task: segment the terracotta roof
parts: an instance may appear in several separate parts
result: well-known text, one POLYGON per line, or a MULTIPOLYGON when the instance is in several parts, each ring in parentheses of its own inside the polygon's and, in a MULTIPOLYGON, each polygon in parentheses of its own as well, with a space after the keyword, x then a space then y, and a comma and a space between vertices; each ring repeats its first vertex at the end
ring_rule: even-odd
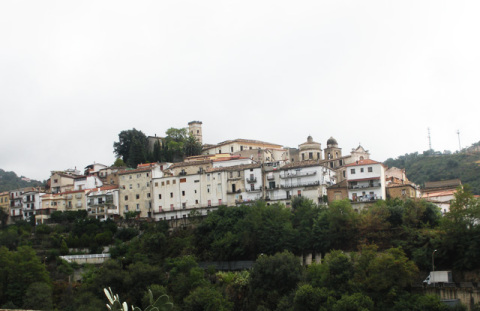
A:
POLYGON ((381 164, 382 166, 384 165, 380 162, 375 161, 370 159, 365 159, 363 160, 359 160, 353 163, 344 166, 347 166, 345 167, 357 166, 368 165, 377 164, 381 164))
POLYGON ((149 167, 147 168, 133 169, 127 170, 129 169, 120 172, 117 174, 122 175, 134 173, 145 172, 150 172, 151 170, 151 168, 149 167))
POLYGON ((448 187, 455 187, 455 188, 462 185, 460 179, 452 179, 450 180, 437 181, 429 182, 425 182, 425 189, 445 188, 448 187))
POLYGON ((347 184, 347 180, 344 180, 331 186, 327 187, 327 189, 332 189, 347 188, 348 182, 347 184))
POLYGON ((409 183, 402 183, 404 184, 398 183, 390 183, 386 185, 386 187, 391 188, 401 187, 408 186, 414 188, 416 187, 413 184, 409 183))
POLYGON ((209 145, 204 145, 204 150, 209 149, 216 147, 218 147, 232 143, 238 142, 239 143, 255 144, 260 145, 268 145, 277 147, 281 148, 283 146, 276 144, 270 143, 257 140, 241 139, 236 139, 232 140, 229 140, 221 142, 215 145, 207 146, 209 145))
POLYGON ((425 193, 422 194, 422 198, 426 198, 442 196, 447 196, 452 195, 457 192, 455 191, 457 190, 440 190, 442 191, 438 191, 425 193))
POLYGON ((168 168, 168 169, 172 169, 177 168, 189 166, 206 165, 211 164, 212 161, 210 160, 206 161, 199 161, 187 162, 183 162, 175 163, 168 168))
POLYGON ((325 165, 328 163, 334 160, 335 159, 330 159, 332 160, 310 160, 297 162, 293 162, 285 165, 279 168, 279 170, 285 170, 294 168, 298 168, 316 166, 323 166, 329 168, 325 165))
POLYGON ((217 172, 226 171, 235 171, 242 170, 246 169, 257 168, 261 167, 261 164, 253 163, 255 164, 234 165, 236 166, 221 167, 211 168, 206 170, 207 173, 217 172))
POLYGON ((118 189, 119 187, 116 185, 109 185, 105 186, 92 189, 89 189, 89 194, 93 192, 102 191, 118 189))

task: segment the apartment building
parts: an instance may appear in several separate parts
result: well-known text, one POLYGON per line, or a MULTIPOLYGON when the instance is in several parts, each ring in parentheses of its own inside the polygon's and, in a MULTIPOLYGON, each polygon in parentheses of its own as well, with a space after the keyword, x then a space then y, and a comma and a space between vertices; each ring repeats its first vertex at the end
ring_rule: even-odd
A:
POLYGON ((346 176, 348 188, 348 197, 353 203, 370 202, 377 200, 386 198, 385 175, 385 170, 382 163, 369 159, 365 159, 363 160, 359 160, 354 163, 346 165, 346 176))
POLYGON ((119 191, 118 186, 111 185, 89 190, 87 196, 87 208, 88 216, 94 218, 104 221, 108 219, 115 219, 119 218, 120 213, 119 206, 119 191))

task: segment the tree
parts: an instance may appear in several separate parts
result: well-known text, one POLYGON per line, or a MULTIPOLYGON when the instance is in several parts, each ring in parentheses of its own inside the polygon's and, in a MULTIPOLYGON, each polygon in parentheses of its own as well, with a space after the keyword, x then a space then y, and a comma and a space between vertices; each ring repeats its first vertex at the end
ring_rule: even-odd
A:
POLYGON ((202 146, 200 142, 191 134, 190 133, 184 142, 184 153, 186 157, 191 156, 200 155, 202 152, 202 146))
POLYGON ((187 138, 187 128, 181 128, 179 129, 175 128, 169 128, 166 132, 164 147, 164 156, 167 162, 175 162, 182 161, 185 153, 184 148, 184 144, 187 138))
POLYGON ((126 164, 121 158, 117 158, 114 163, 113 166, 116 167, 125 167, 126 165, 126 164))
POLYGON ((212 311, 225 311, 232 310, 233 304, 224 298, 221 293, 211 286, 203 286, 195 289, 186 297, 184 301, 184 305, 182 310, 189 311, 205 310, 212 311))
POLYGON ((303 273, 303 269, 298 259, 290 252, 285 251, 271 256, 263 255, 259 256, 252 269, 250 276, 249 293, 248 298, 249 310, 254 310, 254 306, 262 305, 270 310, 274 310, 281 297, 289 293, 296 287, 298 282, 302 279, 303 273))
POLYGON ((144 133, 133 128, 132 130, 125 130, 119 133, 119 141, 114 143, 114 152, 117 157, 122 158, 125 163, 130 167, 135 167, 141 163, 145 163, 147 157, 148 151, 148 139, 144 133))
POLYGON ((27 289, 23 301, 23 307, 27 309, 44 310, 52 310, 53 303, 52 300, 52 290, 49 284, 44 283, 40 282, 35 282, 29 285, 27 289))

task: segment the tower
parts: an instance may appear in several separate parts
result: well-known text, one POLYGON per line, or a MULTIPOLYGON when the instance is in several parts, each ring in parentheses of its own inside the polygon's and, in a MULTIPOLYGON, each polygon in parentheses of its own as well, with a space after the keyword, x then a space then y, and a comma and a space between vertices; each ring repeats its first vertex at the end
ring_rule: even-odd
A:
POLYGON ((200 143, 201 144, 203 144, 202 139, 202 122, 200 121, 192 121, 188 123, 189 128, 188 129, 189 133, 195 137, 200 143))

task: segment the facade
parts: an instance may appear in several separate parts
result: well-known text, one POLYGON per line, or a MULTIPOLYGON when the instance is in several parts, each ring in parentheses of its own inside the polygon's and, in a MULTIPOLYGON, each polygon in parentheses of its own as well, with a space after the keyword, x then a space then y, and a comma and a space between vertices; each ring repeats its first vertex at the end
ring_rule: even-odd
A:
POLYGON ((88 216, 99 220, 104 221, 108 219, 116 219, 120 216, 119 203, 119 190, 117 186, 107 186, 103 187, 90 190, 87 195, 87 208, 88 216))
POLYGON ((322 158, 322 153, 321 144, 317 142, 314 142, 312 136, 308 136, 306 142, 300 145, 299 146, 299 158, 301 161, 312 160, 321 160, 322 158))
POLYGON ((328 202, 332 202, 336 200, 341 200, 348 199, 348 185, 347 180, 343 180, 343 181, 337 183, 327 188, 327 192, 328 202))
POLYGON ((292 198, 296 196, 305 197, 316 203, 326 203, 327 187, 336 183, 335 172, 317 161, 304 161, 302 162, 287 164, 272 172, 266 173, 266 178, 268 185, 266 188, 266 199, 271 201, 282 202, 289 206, 292 198))
POLYGON ((81 176, 80 174, 64 173, 66 172, 58 171, 52 171, 51 176, 49 180, 50 190, 51 193, 60 193, 73 190, 75 177, 81 176))
POLYGON ((383 164, 369 159, 356 161, 355 163, 346 165, 346 175, 348 191, 348 197, 353 203, 360 202, 371 202, 377 200, 386 198, 385 175, 385 170, 383 164))
POLYGON ((152 193, 152 175, 163 176, 159 164, 148 164, 146 165, 139 165, 139 168, 132 170, 126 170, 119 173, 119 187, 120 191, 119 196, 119 211, 121 216, 128 212, 138 212, 138 217, 145 218, 153 218, 152 193))
POLYGON ((112 166, 110 167, 104 168, 99 170, 98 175, 98 176, 104 185, 119 185, 119 173, 126 169, 126 167, 116 167, 112 166))
POLYGON ((200 121, 192 121, 188 123, 188 133, 196 138, 201 145, 203 142, 203 140, 202 135, 203 137, 202 130, 202 122, 200 121))
POLYGON ((25 191, 22 195, 23 213, 23 219, 27 221, 29 221, 33 218, 35 218, 36 212, 40 209, 41 205, 41 198, 44 194, 43 189, 42 190, 38 189, 25 189, 25 191))
POLYGON ((103 183, 99 177, 95 175, 90 175, 86 176, 78 176, 74 178, 74 185, 72 190, 80 190, 91 189, 104 186, 103 185, 103 183))
POLYGON ((425 182, 424 189, 422 189, 422 198, 437 205, 441 209, 442 213, 446 213, 450 211, 450 203, 454 198, 454 196, 458 188, 462 186, 461 180, 457 179, 453 179, 451 180, 447 180, 431 182, 425 182))
MULTIPOLYGON (((0 193, 0 209, 8 215, 10 215, 10 192, 6 191, 0 193)), ((8 220, 7 221, 8 223, 8 220)))
POLYGON ((204 147, 202 154, 210 155, 208 154, 234 153, 241 152, 249 150, 260 150, 271 149, 273 150, 278 149, 283 150, 282 146, 280 145, 265 142, 256 140, 240 139, 233 140, 229 140, 219 143, 215 145, 208 145, 204 147))
POLYGON ((20 220, 23 220, 23 199, 24 189, 19 189, 10 192, 10 199, 9 197, 10 205, 10 210, 9 217, 10 223, 20 220))

